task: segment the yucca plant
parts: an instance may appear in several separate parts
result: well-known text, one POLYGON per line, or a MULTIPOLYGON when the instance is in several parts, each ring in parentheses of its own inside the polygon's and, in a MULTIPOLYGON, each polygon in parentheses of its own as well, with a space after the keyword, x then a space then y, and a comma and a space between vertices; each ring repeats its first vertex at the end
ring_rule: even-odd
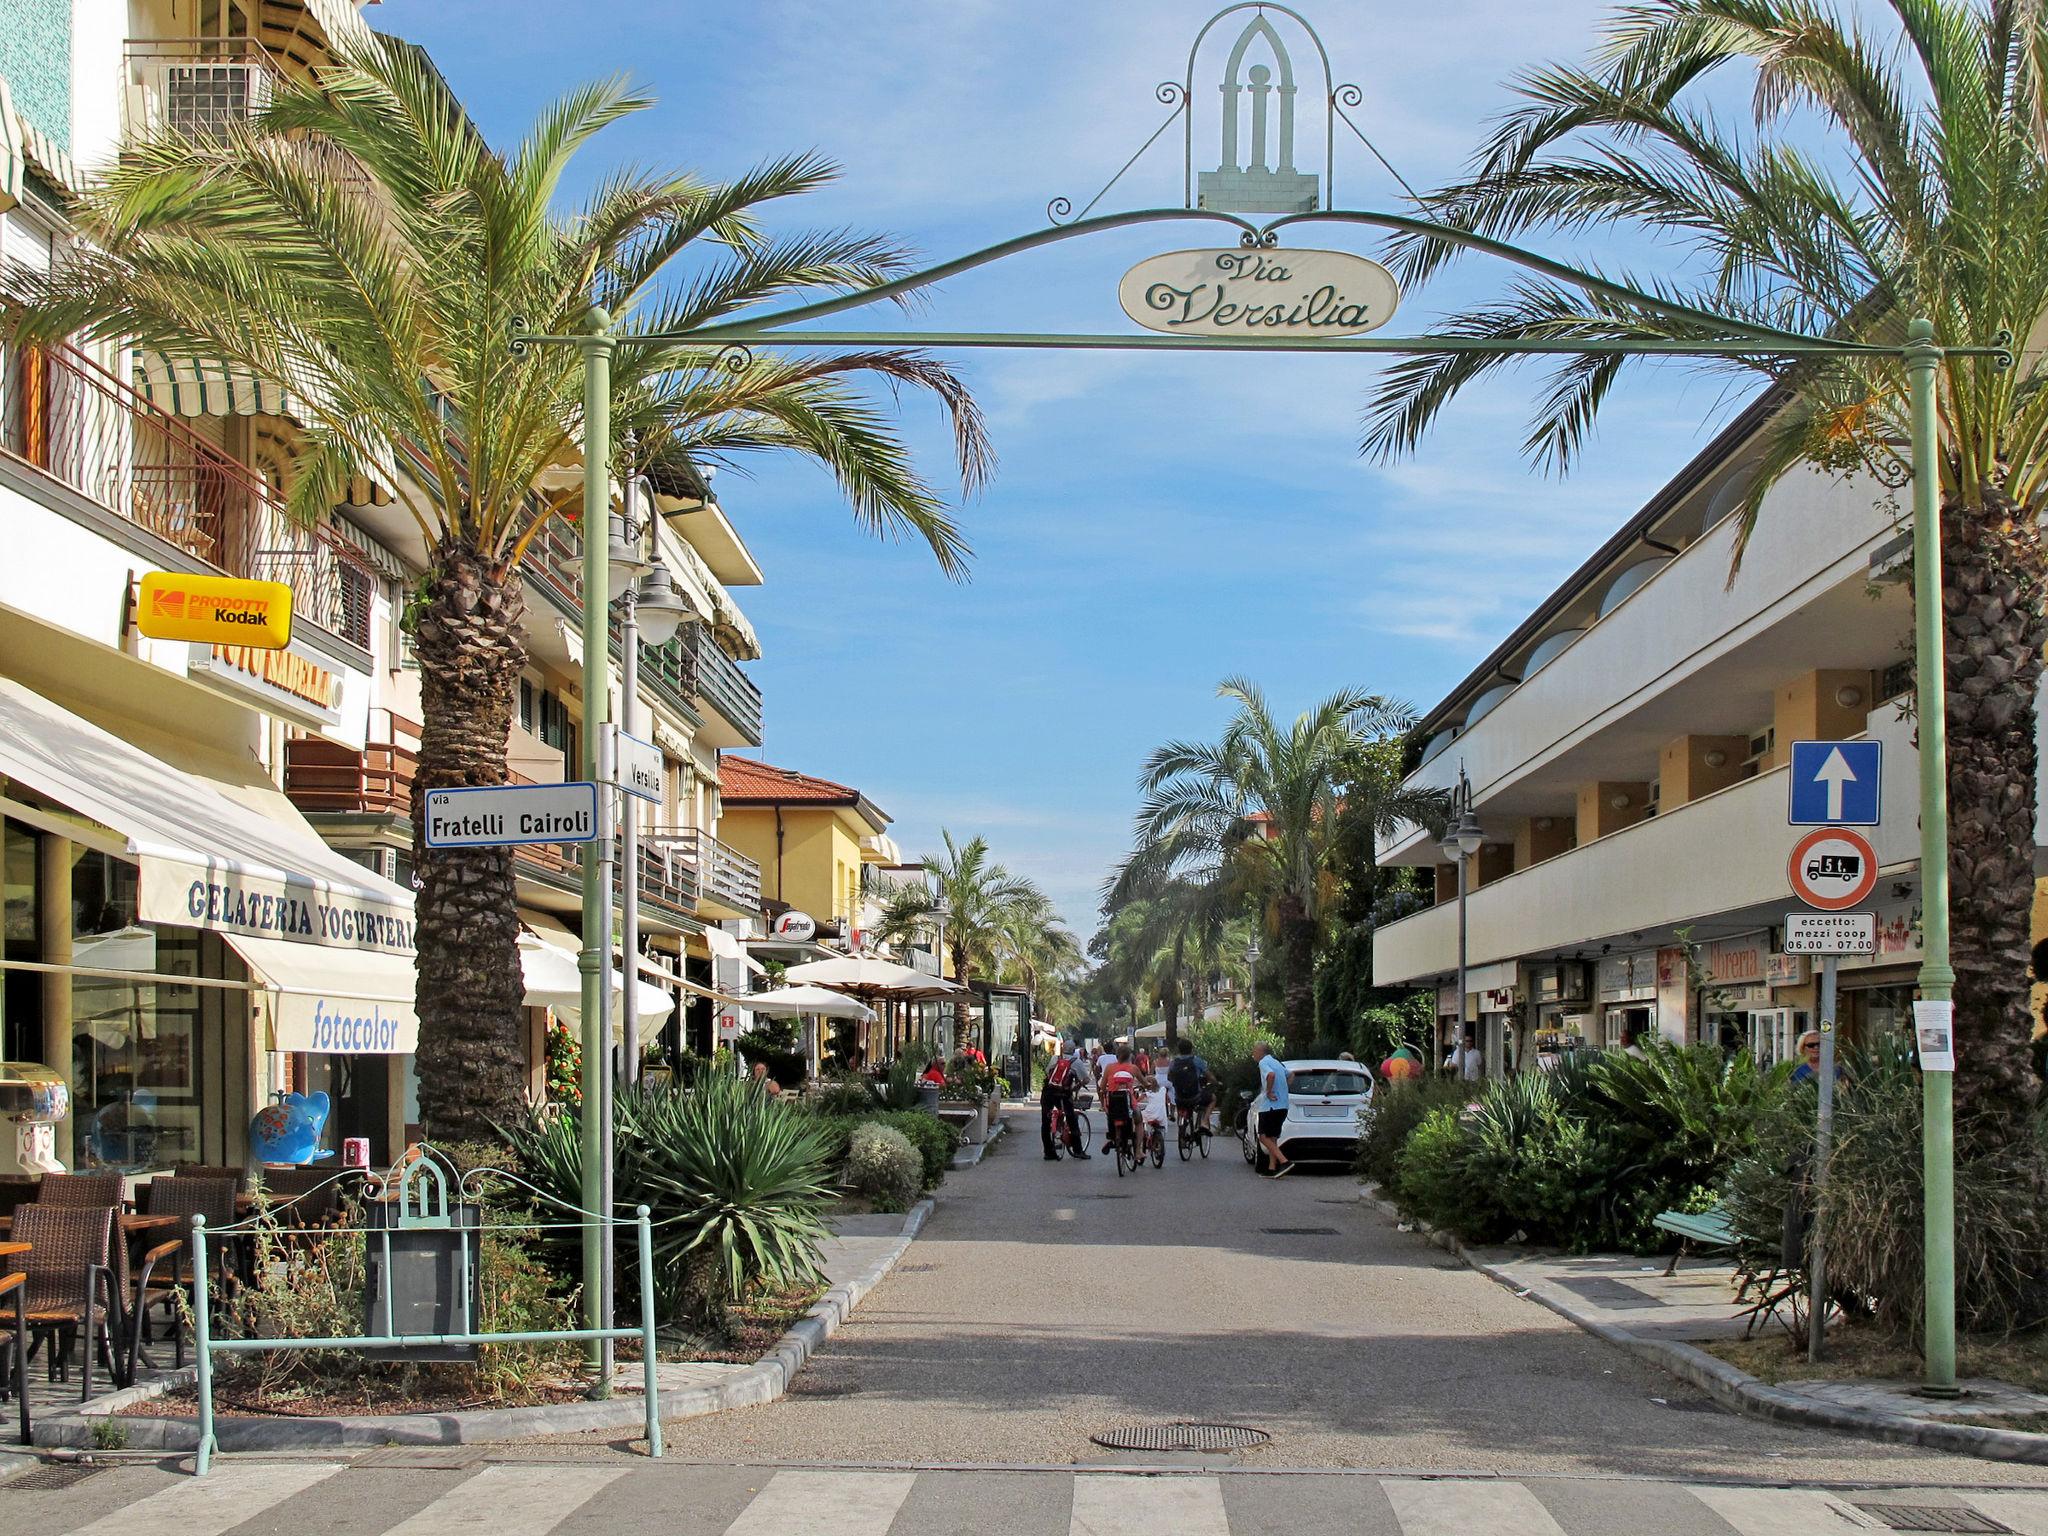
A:
MULTIPOLYGON (((833 1191, 828 1139, 813 1118, 760 1093, 741 1080, 706 1075, 689 1091, 647 1083, 620 1092, 614 1102, 616 1123, 615 1211, 629 1221, 637 1204, 647 1204, 652 1214, 657 1314, 669 1321, 722 1332, 728 1307, 762 1287, 782 1289, 818 1279, 820 1246, 828 1235, 820 1216, 833 1191)), ((582 1161, 577 1119, 573 1113, 531 1119, 508 1130, 510 1139, 534 1182, 566 1206, 579 1204, 582 1161)), ((621 1307, 626 1309, 639 1294, 638 1251, 628 1233, 619 1241, 621 1307)), ((575 1268, 567 1247, 578 1240, 571 1232, 564 1237, 563 1264, 575 1268)))

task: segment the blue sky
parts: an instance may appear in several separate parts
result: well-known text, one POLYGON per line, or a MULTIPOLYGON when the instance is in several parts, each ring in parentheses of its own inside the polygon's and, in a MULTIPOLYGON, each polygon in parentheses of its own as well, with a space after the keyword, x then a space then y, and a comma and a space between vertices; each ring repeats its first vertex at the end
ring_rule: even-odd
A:
MULTIPOLYGON (((721 501, 767 572, 767 586, 738 593, 762 636, 767 759, 855 784, 892 814, 906 854, 936 846, 939 828, 986 836, 1001 860, 1045 885, 1083 935, 1094 928, 1096 887, 1127 844, 1137 767, 1157 742, 1221 729, 1220 678, 1248 674, 1287 715, 1340 686, 1362 686, 1428 707, 1726 420, 1723 383, 1674 369, 1635 375, 1570 480, 1534 474, 1516 452, 1534 374, 1511 376, 1463 400, 1413 459, 1385 468, 1358 457, 1359 414, 1376 366, 1369 359, 1047 353, 971 354, 958 361, 988 413, 1001 463, 992 487, 962 510, 976 562, 969 583, 945 581, 922 549, 858 534, 822 472, 766 459, 719 481, 721 501)), ((599 139, 587 166, 644 161, 725 177, 770 156, 816 147, 844 165, 844 179, 784 221, 888 230, 936 260, 1040 226, 1050 197, 1089 198, 1165 116, 1151 88, 1182 70, 1189 40, 1213 7, 1184 0, 816 0, 697 6, 644 0, 565 8, 556 0, 386 0, 366 13, 376 27, 425 44, 492 139, 508 143, 548 98, 573 82, 624 71, 656 93, 660 105, 599 139)), ((1521 67, 1582 54, 1604 7, 1581 0, 1442 0, 1418 9, 1304 1, 1344 79, 1366 91, 1355 117, 1410 182, 1423 187, 1454 174, 1521 67)), ((1139 256, 1205 241, 1137 230, 1035 253, 947 284, 914 323, 953 329, 1131 330, 1116 308, 1116 278, 1139 256)), ((1104 202, 1104 209, 1179 203, 1178 131, 1160 142, 1104 202)), ((1406 302, 1394 330, 1417 332, 1448 303, 1499 288, 1507 272, 1475 264, 1406 302)), ((1394 208, 1398 189, 1356 142, 1337 148, 1340 203, 1394 208)), ((1222 54, 1207 50, 1197 73, 1195 162, 1215 164, 1214 91, 1222 54)), ((913 400, 905 424, 935 476, 948 469, 938 413, 913 400)), ((1320 157, 1320 116, 1303 107, 1303 162, 1320 157)), ((1328 242, 1371 253, 1364 234, 1328 242)))

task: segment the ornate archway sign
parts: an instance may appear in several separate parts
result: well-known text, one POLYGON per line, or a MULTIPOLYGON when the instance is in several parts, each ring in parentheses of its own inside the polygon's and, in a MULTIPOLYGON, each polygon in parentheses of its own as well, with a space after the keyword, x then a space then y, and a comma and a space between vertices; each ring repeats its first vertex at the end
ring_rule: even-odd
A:
POLYGON ((1395 276, 1380 263, 1350 253, 1326 250, 1253 247, 1232 249, 1177 251, 1147 258, 1129 269, 1119 284, 1118 297, 1125 314, 1142 326, 1168 334, 1222 337, 1267 336, 1355 336, 1380 328, 1392 318, 1401 296, 1395 276))
MULTIPOLYGON (((2012 365, 2011 336, 1987 345, 1942 346, 1927 318, 1911 319, 1902 344, 1805 335, 1677 303, 1505 242, 1411 215, 1330 207, 1334 126, 1339 120, 1373 149, 1342 109, 1363 99, 1357 86, 1333 84, 1322 43, 1300 14, 1272 0, 1239 0, 1206 22, 1190 54, 1187 81, 1162 84, 1156 94, 1173 112, 1078 216, 1064 197, 1048 205, 1049 225, 900 279, 825 299, 678 333, 615 333, 611 316, 593 306, 581 335, 542 335, 514 318, 508 343, 516 354, 535 344, 576 346, 585 360, 584 527, 602 527, 609 512, 611 357, 619 346, 654 345, 674 352, 678 366, 751 367, 753 347, 1123 350, 1763 358, 1860 357, 1902 365, 1909 384, 1923 899, 1923 961, 1917 981, 1924 1000, 1947 1002, 1955 985, 1948 939, 1948 844, 1936 377, 1946 358, 1974 357, 2012 365), (1238 248, 1170 252, 1141 261, 1118 284, 1125 314, 1154 334, 822 330, 808 323, 922 290, 955 275, 1057 242, 1161 222, 1221 224, 1236 233, 1238 248), (1281 230, 1309 223, 1433 237, 1578 288, 1636 318, 1636 338, 1603 340, 1372 335, 1398 307, 1398 288, 1386 267, 1346 252, 1281 248, 1281 230), (1193 66, 1202 39, 1223 17, 1246 9, 1257 13, 1230 56, 1219 167, 1196 180, 1192 168, 1193 66), (1313 39, 1323 67, 1326 166, 1321 184, 1293 163, 1296 81, 1268 14, 1290 17, 1313 39), (1184 116, 1184 206, 1090 216, 1092 208, 1169 127, 1184 116), (1280 73, 1255 65, 1240 85, 1238 66, 1254 41, 1273 48, 1280 73), (1249 96, 1250 156, 1241 156, 1236 113, 1249 96)), ((1952 1076, 1923 1072, 1924 1350, 1928 1395, 1954 1397, 1955 1389, 1952 1076)), ((585 1059, 603 1058, 607 996, 596 938, 605 904, 592 860, 584 879, 585 1059)), ((608 698, 607 604, 585 601, 586 698, 608 698)), ((585 543, 584 590, 610 591, 604 540, 585 543)), ((599 1205, 596 1117, 589 1118, 584 1139, 585 1205, 599 1205)), ((586 1234, 586 1307, 595 1305, 601 1256, 586 1234)))

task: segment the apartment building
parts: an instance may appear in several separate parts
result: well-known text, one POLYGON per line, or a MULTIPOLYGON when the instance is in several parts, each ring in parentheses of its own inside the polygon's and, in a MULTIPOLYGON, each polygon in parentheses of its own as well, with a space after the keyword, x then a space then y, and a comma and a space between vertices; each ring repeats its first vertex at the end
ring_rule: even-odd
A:
POLYGON ((1430 711, 1412 785, 1447 790, 1468 780, 1486 842, 1467 865, 1467 991, 1457 996, 1457 872, 1425 830, 1407 826, 1380 846, 1381 859, 1425 871, 1430 903, 1375 935, 1375 981, 1437 988, 1442 1033, 1476 1024, 1492 1068, 1577 1044, 1617 1044, 1638 1027, 1673 1041, 1742 1043, 1782 1060, 1814 1014, 1817 988, 1807 960, 1780 950, 1784 913, 1798 908, 1789 886, 1788 758, 1794 740, 1869 737, 1883 744, 1884 818, 1868 830, 1879 859, 1877 955, 1841 962, 1845 1029, 1888 1028, 1907 1018, 1920 951, 1916 754, 1911 702, 1910 552, 1898 503, 1883 487, 1798 469, 1772 489, 1737 570, 1734 519, 1772 403, 1764 400, 1733 422, 1430 711))
MULTIPOLYGON (((421 714, 418 678, 399 620, 426 553, 393 498, 405 461, 361 465, 342 502, 311 528, 283 515, 299 429, 291 397, 271 384, 128 348, 0 346, 0 823, 4 823, 5 914, 0 1059, 46 1061, 71 1076, 75 1108, 58 1153, 69 1163, 140 1171, 181 1161, 241 1162, 249 1117, 278 1091, 324 1089, 336 1101, 329 1136, 366 1135, 379 1159, 399 1148, 414 1124, 410 801, 421 714), (150 641, 133 624, 137 579, 148 570, 222 573, 289 583, 296 608, 291 648, 276 652, 150 641)), ((12 264, 62 260, 67 196, 134 131, 168 122, 201 127, 254 109, 280 80, 315 68, 366 25, 348 0, 0 0, 0 250, 12 264)), ((695 612, 673 641, 641 649, 641 695, 628 727, 663 748, 663 800, 639 807, 638 897, 646 943, 638 968, 676 995, 759 916, 759 869, 718 840, 718 751, 760 741, 760 695, 741 665, 760 648, 731 590, 762 576, 704 479, 684 467, 657 479, 651 547, 695 612)), ((527 669, 511 749, 515 770, 535 781, 579 776, 581 552, 573 529, 549 527, 527 563, 527 669)), ((574 947, 579 873, 569 849, 522 849, 518 889, 534 952, 547 961, 574 947)), ((545 1008, 529 1009, 537 1083, 545 1008)))

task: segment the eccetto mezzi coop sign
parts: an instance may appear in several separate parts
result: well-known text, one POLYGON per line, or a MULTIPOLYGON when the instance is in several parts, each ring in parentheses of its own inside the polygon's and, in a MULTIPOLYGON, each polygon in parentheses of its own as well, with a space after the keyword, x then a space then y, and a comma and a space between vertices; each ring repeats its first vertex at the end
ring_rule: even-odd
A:
POLYGON ((1391 272, 1379 263, 1345 252, 1265 248, 1178 251, 1148 258, 1131 268, 1120 281, 1118 299, 1127 316, 1150 329, 1171 334, 1223 337, 1285 336, 1334 337, 1354 336, 1380 328, 1392 318, 1399 301, 1399 285, 1391 272))

